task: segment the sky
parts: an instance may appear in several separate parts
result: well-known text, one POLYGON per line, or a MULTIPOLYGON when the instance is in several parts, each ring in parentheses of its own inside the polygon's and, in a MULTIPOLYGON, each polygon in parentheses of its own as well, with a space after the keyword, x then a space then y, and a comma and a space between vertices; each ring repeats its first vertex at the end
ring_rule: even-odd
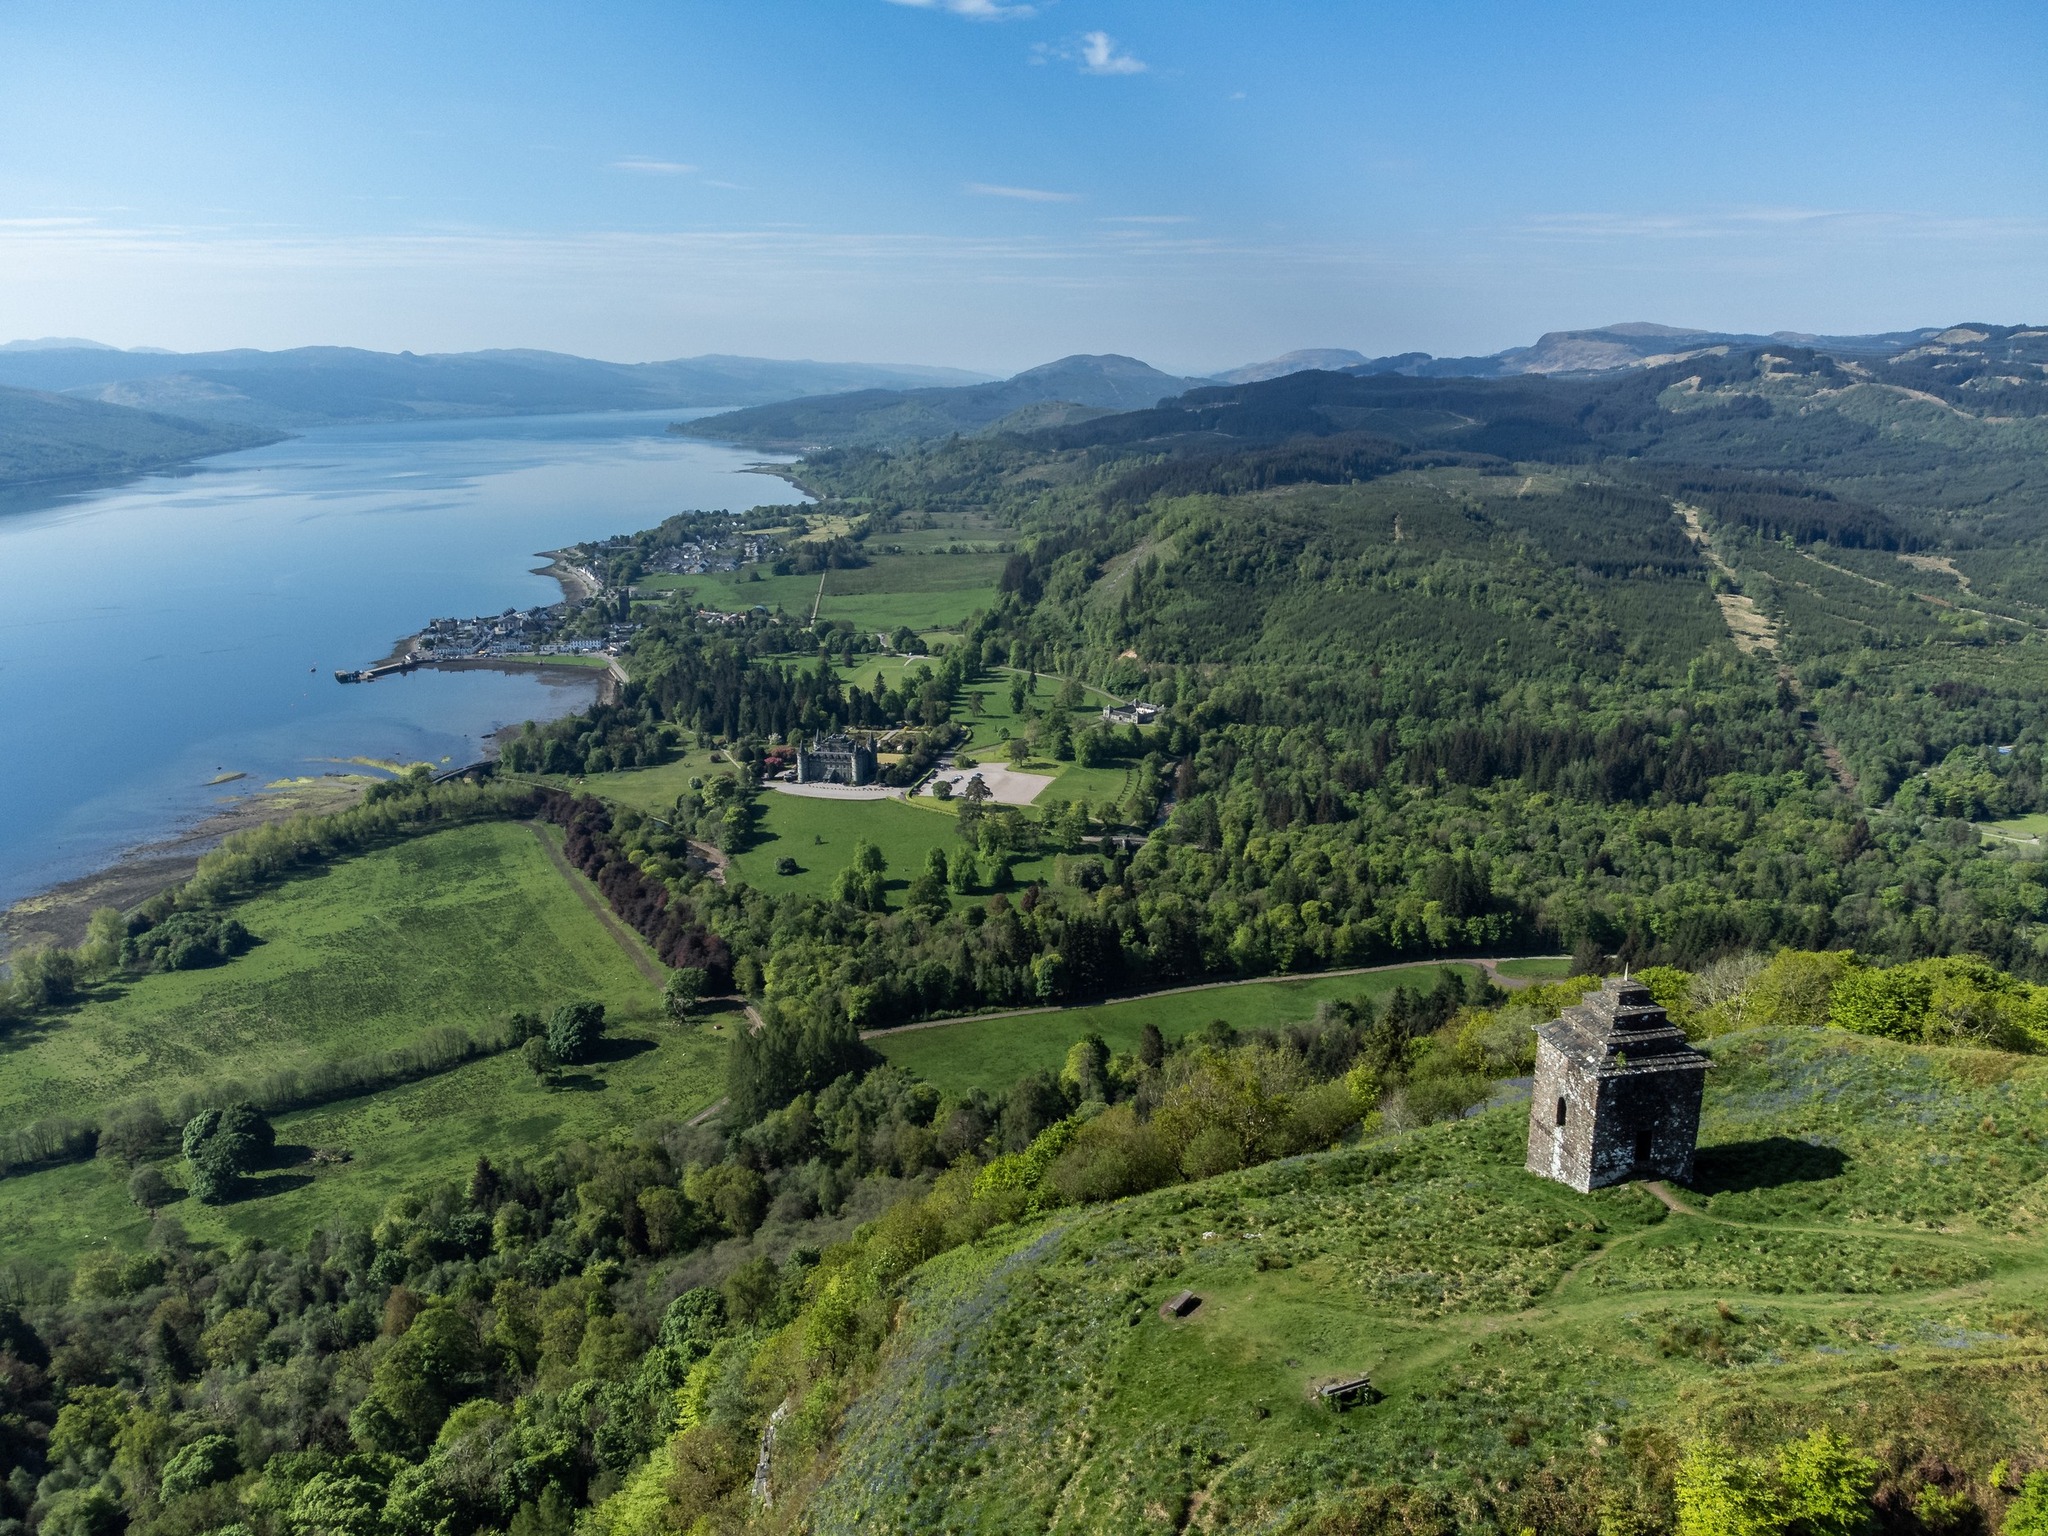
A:
POLYGON ((1541 332, 1636 320, 1728 330, 1844 333, 1973 320, 2048 322, 2048 7, 2040 4, 1508 3, 1246 0, 674 0, 661 3, 67 2, 0 5, 0 338, 57 335, 184 350, 334 344, 424 352, 531 346, 628 361, 709 353, 945 364, 1003 374, 1071 352, 1126 352, 1174 372, 1208 372, 1307 346, 1467 355, 1530 342, 1541 332))

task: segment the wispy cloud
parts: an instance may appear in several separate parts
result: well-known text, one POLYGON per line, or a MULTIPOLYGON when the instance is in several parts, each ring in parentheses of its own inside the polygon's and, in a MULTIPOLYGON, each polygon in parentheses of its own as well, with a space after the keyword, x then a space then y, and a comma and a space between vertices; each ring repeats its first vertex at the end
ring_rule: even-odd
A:
POLYGON ((912 8, 941 11, 970 19, 988 21, 1029 18, 1037 13, 1037 6, 1026 3, 1007 3, 1003 0, 890 0, 891 3, 912 8))
POLYGON ((1992 238, 2042 234, 2048 226, 2038 219, 1946 215, 1906 210, 1858 209, 1821 209, 1775 206, 1661 213, 1555 212, 1527 215, 1509 230, 1518 235, 1567 240, 1659 240, 1688 241, 1745 239, 1768 235, 1827 237, 1833 239, 1884 238, 1992 238))
POLYGON ((612 162, 612 169, 641 174, 667 176, 681 176, 695 174, 700 167, 692 164, 638 156, 631 156, 612 162))
POLYGON ((1147 65, 1127 52, 1120 51, 1114 39, 1104 31, 1097 30, 1083 34, 1079 49, 1084 73, 1099 75, 1130 75, 1146 72, 1147 65))
POLYGON ((965 184, 964 189, 968 194, 1042 203, 1068 203, 1080 200, 1080 194, 1050 190, 973 182, 965 184))

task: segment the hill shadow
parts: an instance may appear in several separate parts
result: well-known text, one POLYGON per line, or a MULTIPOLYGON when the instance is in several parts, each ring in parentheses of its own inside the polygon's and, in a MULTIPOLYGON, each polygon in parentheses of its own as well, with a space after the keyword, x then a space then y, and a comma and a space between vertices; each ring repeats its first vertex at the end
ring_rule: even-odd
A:
POLYGON ((1694 1192, 1705 1196, 1826 1180, 1843 1175, 1850 1159, 1840 1149, 1784 1136, 1773 1137, 1701 1147, 1697 1153, 1694 1176, 1688 1187, 1694 1192))

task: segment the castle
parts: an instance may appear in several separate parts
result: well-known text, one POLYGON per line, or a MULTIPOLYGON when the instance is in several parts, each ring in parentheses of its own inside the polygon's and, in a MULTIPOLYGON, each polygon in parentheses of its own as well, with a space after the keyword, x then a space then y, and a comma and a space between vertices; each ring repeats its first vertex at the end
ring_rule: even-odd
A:
POLYGON ((1707 1058, 1691 1046, 1644 985, 1625 977, 1612 979, 1540 1030, 1528 1142, 1526 1168, 1582 1191, 1635 1178, 1668 1178, 1685 1185, 1692 1178, 1707 1058))
POLYGON ((864 786, 874 782, 877 770, 877 755, 870 746, 845 735, 816 737, 808 748, 799 748, 796 764, 797 782, 802 784, 825 783, 864 786))

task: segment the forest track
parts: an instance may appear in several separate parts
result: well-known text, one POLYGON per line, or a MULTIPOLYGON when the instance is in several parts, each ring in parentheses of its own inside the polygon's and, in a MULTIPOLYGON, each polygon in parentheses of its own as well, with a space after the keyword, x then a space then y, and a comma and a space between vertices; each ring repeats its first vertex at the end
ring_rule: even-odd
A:
MULTIPOLYGON (((1777 655, 1781 638, 1776 625, 1747 595, 1717 591, 1713 595, 1737 649, 1745 654, 1777 655)), ((1857 780, 1843 753, 1822 728, 1817 712, 1809 707, 1801 683, 1790 665, 1780 664, 1776 673, 1800 703, 1799 721, 1813 739, 1832 777, 1844 792, 1854 797, 1858 792, 1857 780)), ((1674 500, 1673 505, 1701 554, 1716 571, 1734 581, 1736 572, 1721 558, 1702 522, 1698 508, 1674 500)), ((1880 586, 1886 584, 1807 555, 1823 568, 1880 586)))

